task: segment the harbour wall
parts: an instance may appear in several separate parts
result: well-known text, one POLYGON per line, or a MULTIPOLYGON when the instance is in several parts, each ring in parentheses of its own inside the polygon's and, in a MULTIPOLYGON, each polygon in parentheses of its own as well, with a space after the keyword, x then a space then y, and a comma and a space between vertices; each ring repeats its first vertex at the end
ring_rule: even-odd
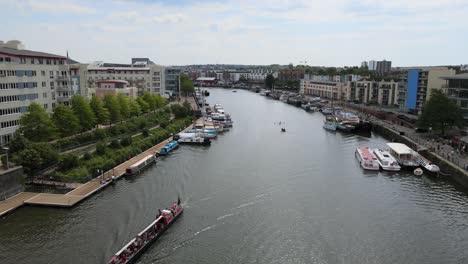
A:
POLYGON ((406 144, 411 148, 418 151, 421 155, 427 158, 435 164, 439 166, 441 170, 441 175, 444 177, 448 177, 464 187, 468 189, 468 172, 444 158, 431 151, 415 142, 409 138, 397 131, 391 129, 376 122, 372 122, 372 127, 373 131, 383 136, 389 140, 393 142, 397 142, 406 144))
POLYGON ((24 178, 23 173, 23 169, 21 166, 17 166, 0 172, 0 201, 4 200, 24 190, 23 181, 24 178))

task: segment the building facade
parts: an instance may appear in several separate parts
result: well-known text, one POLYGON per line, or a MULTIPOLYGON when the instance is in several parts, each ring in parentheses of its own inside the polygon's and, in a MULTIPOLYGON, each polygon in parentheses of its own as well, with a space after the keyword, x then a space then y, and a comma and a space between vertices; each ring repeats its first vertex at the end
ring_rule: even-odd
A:
POLYGON ((165 71, 164 67, 155 64, 146 58, 132 58, 132 64, 119 64, 113 63, 95 62, 89 65, 88 66, 88 86, 96 88, 97 86, 97 82, 107 80, 125 80, 133 87, 137 87, 139 95, 145 92, 156 93, 163 96, 167 96, 165 89, 165 71))
POLYGON ((393 80, 389 81, 381 80, 383 81, 364 80, 360 81, 355 81, 347 82, 344 88, 343 88, 345 95, 346 100, 351 101, 367 104, 377 104, 383 106, 393 106, 398 103, 398 82, 393 80))
POLYGON ((373 71, 375 71, 377 68, 377 62, 375 60, 371 60, 370 62, 369 60, 368 66, 368 70, 373 71))
POLYGON ((445 81, 445 85, 443 86, 445 89, 448 97, 454 101, 457 105, 461 107, 462 110, 464 110, 464 118, 468 120, 468 73, 465 73, 452 76, 446 76, 441 78, 445 81))
POLYGON ((122 80, 105 80, 103 81, 97 81, 97 87, 89 88, 90 97, 96 96, 102 99, 107 95, 116 95, 123 94, 124 96, 136 99, 137 97, 137 87, 129 87, 129 82, 122 80))
POLYGON ((315 81, 306 79, 302 79, 299 86, 300 88, 300 93, 304 95, 312 96, 316 96, 329 99, 340 100, 342 99, 344 95, 343 91, 344 83, 339 82, 323 81, 315 81))
POLYGON ((380 74, 383 75, 387 73, 391 72, 391 63, 393 62, 384 60, 382 61, 377 61, 376 66, 376 67, 375 71, 380 74))
POLYGON ((60 103, 67 104, 71 97, 75 94, 86 94, 86 87, 81 80, 84 78, 83 69, 84 65, 77 63, 68 66, 66 57, 37 51, 25 50, 20 41, 12 41, 4 42, 0 41, 0 146, 9 142, 18 128, 19 128, 21 115, 26 111, 31 102, 35 102, 43 106, 48 113, 51 113, 55 106, 60 103))
POLYGON ((166 67, 168 68, 165 68, 165 93, 170 96, 175 96, 179 95, 180 91, 179 90, 179 79, 181 71, 180 69, 170 67, 166 67))
POLYGON ((402 110, 410 111, 415 113, 420 114, 426 101, 430 99, 431 91, 434 89, 442 89, 446 81, 441 77, 449 77, 455 75, 456 71, 445 67, 427 67, 423 68, 408 68, 400 74, 399 95, 398 104, 402 110))

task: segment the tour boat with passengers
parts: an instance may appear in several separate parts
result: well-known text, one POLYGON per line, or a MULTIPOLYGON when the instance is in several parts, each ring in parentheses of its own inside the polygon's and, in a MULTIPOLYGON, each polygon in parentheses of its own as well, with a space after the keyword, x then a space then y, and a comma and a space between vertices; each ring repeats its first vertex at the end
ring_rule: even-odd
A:
POLYGON ((130 166, 126 169, 126 175, 132 175, 138 173, 145 168, 153 163, 156 163, 156 159, 155 155, 149 155, 144 158, 130 166))
POLYGON ((355 150, 355 155, 360 164, 363 169, 370 170, 375 170, 375 171, 379 170, 379 165, 378 161, 376 157, 368 147, 357 147, 356 152, 355 150))
POLYGON ((121 249, 110 259, 109 264, 126 264, 135 263, 138 258, 151 246, 151 244, 159 238, 177 219, 183 212, 183 206, 181 203, 180 199, 178 199, 177 203, 173 203, 172 205, 165 209, 159 211, 157 216, 155 220, 150 224, 133 239, 129 242, 121 249))
POLYGON ((418 167, 419 163, 417 162, 415 154, 416 152, 414 151, 406 145, 401 143, 387 143, 387 145, 390 149, 389 152, 397 161, 400 166, 405 167, 418 167))
POLYGON ((389 152, 383 149, 374 149, 373 152, 374 153, 381 168, 385 171, 400 171, 401 167, 398 164, 397 160, 393 157, 391 155, 389 152))
POLYGON ((157 153, 157 155, 166 155, 168 154, 175 149, 179 147, 179 142, 174 140, 168 143, 162 148, 157 153))

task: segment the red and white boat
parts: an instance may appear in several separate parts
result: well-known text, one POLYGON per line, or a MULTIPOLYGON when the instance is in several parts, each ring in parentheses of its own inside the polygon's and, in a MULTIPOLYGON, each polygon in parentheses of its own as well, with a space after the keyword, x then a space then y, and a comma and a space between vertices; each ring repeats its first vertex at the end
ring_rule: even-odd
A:
POLYGON ((368 147, 357 147, 356 152, 355 150, 355 155, 360 164, 363 169, 370 170, 375 170, 375 171, 379 170, 379 165, 378 161, 376 157, 368 147))
POLYGON ((155 241, 170 227, 183 212, 183 207, 179 199, 177 203, 173 203, 170 207, 159 211, 159 213, 155 220, 149 225, 133 239, 129 242, 121 249, 110 259, 109 264, 125 264, 134 263, 151 245, 155 241))

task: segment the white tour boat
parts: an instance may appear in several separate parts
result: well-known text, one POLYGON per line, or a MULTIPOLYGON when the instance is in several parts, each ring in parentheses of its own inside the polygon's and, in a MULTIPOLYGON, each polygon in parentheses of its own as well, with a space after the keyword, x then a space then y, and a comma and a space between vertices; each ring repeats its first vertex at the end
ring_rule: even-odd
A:
POLYGON ((415 154, 416 152, 414 151, 406 145, 401 143, 387 143, 387 145, 390 148, 389 153, 397 160, 398 164, 404 167, 418 167, 419 163, 417 162, 415 154))
POLYGON ((381 149, 374 149, 373 152, 375 155, 381 168, 386 171, 400 171, 401 167, 398 164, 397 160, 393 157, 391 155, 388 151, 381 149))
POLYGON ((368 147, 357 147, 356 152, 355 150, 355 155, 360 164, 363 169, 369 170, 373 170, 378 171, 379 169, 379 165, 378 161, 376 157, 371 151, 368 147))

